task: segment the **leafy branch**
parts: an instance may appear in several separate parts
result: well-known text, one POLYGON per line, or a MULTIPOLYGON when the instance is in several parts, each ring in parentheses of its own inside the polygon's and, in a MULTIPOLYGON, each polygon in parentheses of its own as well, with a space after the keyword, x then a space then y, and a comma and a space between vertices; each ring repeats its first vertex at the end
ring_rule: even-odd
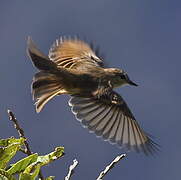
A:
POLYGON ((28 155, 31 155, 32 153, 30 149, 30 147, 27 141, 27 138, 25 136, 24 131, 20 126, 13 112, 9 110, 7 111, 9 116, 9 120, 13 122, 14 123, 14 127, 17 131, 19 135, 20 138, 24 138, 25 139, 24 143, 25 147, 26 148, 23 152, 28 155))
POLYGON ((24 131, 20 126, 13 112, 9 110, 8 111, 9 119, 13 122, 14 126, 17 131, 19 135, 19 138, 17 139, 13 137, 5 139, 0 139, 0 179, 3 180, 16 180, 17 174, 19 180, 35 180, 38 176, 40 180, 52 180, 54 179, 53 175, 46 178, 44 178, 41 172, 41 167, 44 166, 61 157, 64 155, 64 147, 58 147, 52 152, 46 155, 41 156, 36 153, 33 153, 30 148, 30 146, 25 135, 24 131), (8 165, 11 160, 16 154, 19 150, 28 156, 9 166, 8 165))
MULTIPOLYGON (((64 155, 64 147, 58 147, 52 152, 46 155, 41 156, 37 153, 33 153, 27 140, 27 138, 23 129, 20 125, 13 112, 9 110, 8 109, 9 120, 13 122, 14 127, 17 131, 19 135, 19 138, 15 138, 13 137, 5 139, 0 139, 0 180, 17 180, 17 176, 19 180, 35 180, 38 176, 39 180, 52 180, 54 179, 53 175, 46 178, 44 178, 42 173, 41 171, 41 167, 46 165, 52 162, 53 161, 58 159, 64 155), (27 157, 25 157, 17 162, 11 165, 9 165, 11 159, 15 156, 18 151, 20 151, 27 155, 27 157)), ((115 165, 117 163, 127 155, 123 154, 118 156, 101 172, 96 180, 102 180, 105 176, 115 165)), ((68 173, 64 180, 70 180, 78 164, 78 163, 77 159, 73 160, 73 164, 69 167, 68 173)))

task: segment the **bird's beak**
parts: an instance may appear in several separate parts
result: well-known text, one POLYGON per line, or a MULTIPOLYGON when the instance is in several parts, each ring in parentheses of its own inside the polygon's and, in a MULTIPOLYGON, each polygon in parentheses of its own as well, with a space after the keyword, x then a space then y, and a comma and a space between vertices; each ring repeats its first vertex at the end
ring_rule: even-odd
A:
POLYGON ((129 80, 128 84, 132 85, 133 86, 139 86, 137 84, 130 80, 129 80))

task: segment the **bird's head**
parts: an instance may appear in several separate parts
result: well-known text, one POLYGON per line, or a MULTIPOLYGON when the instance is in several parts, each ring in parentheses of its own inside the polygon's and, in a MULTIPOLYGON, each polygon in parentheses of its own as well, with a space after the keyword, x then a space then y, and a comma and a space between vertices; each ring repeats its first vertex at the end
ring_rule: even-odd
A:
POLYGON ((123 85, 129 85, 138 86, 137 84, 130 80, 130 79, 127 73, 121 69, 115 68, 109 68, 105 71, 107 71, 111 77, 111 82, 112 82, 114 87, 122 86, 123 85))

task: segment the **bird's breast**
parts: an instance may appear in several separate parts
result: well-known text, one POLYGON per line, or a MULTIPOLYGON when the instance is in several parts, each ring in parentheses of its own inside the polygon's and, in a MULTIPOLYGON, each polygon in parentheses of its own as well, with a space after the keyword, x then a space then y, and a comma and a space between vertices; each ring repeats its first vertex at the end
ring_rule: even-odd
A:
POLYGON ((68 93, 69 94, 80 94, 85 95, 83 94, 87 95, 90 94, 97 89, 98 85, 99 82, 97 78, 91 75, 87 74, 79 75, 75 74, 74 76, 67 78, 63 80, 64 87, 68 93))

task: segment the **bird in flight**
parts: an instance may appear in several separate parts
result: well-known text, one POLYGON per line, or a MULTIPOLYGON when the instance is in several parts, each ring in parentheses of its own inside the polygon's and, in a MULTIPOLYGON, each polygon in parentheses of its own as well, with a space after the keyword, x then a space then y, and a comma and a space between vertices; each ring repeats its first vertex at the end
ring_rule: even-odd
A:
POLYGON ((149 136, 139 125, 123 98, 112 89, 126 85, 138 86, 132 81, 131 81, 127 73, 121 69, 115 68, 104 68, 104 62, 103 61, 86 42, 76 38, 61 38, 55 41, 55 42, 50 49, 48 56, 45 55, 40 51, 29 37, 27 44, 27 51, 30 58, 35 67, 39 70, 34 76, 32 84, 32 94, 36 107, 36 112, 40 112, 47 102, 57 95, 66 94, 71 96, 69 103, 71 109, 77 120, 78 120, 86 127, 97 135, 102 137, 104 140, 108 140, 110 143, 117 144, 127 150, 134 150, 137 152, 143 152, 147 155, 152 154, 158 149, 157 144, 153 142, 149 136))

